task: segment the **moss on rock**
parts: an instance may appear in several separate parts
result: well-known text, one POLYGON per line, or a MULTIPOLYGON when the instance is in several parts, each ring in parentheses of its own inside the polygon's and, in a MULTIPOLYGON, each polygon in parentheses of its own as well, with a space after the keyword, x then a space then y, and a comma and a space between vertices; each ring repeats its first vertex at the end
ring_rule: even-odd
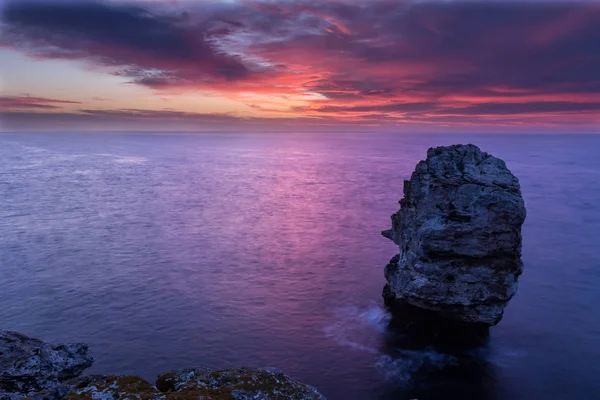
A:
POLYGON ((157 380, 155 387, 138 376, 119 376, 115 375, 101 376, 96 379, 76 388, 63 398, 66 400, 231 400, 327 400, 315 388, 295 381, 281 371, 267 368, 258 369, 250 368, 237 368, 221 370, 214 370, 207 368, 198 368, 173 371, 161 375, 157 380))
POLYGON ((66 400, 165 400, 166 396, 149 383, 141 378, 136 376, 126 376, 108 375, 99 380, 90 383, 84 387, 76 389, 65 397, 66 400))
POLYGON ((261 399, 268 400, 272 399, 305 400, 326 400, 314 387, 293 381, 290 377, 277 369, 263 368, 258 369, 252 368, 237 368, 221 370, 213 370, 206 368, 186 369, 171 372, 161 375, 157 380, 157 389, 168 393, 167 398, 171 400, 185 400, 192 399, 215 400, 233 399, 240 400, 261 399))

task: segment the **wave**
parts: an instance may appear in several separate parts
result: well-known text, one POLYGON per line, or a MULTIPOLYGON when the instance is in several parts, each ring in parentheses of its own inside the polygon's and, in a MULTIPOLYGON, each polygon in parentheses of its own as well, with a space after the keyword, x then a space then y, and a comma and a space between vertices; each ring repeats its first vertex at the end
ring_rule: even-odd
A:
POLYGON ((408 384, 412 382, 415 374, 425 369, 430 370, 442 370, 450 366, 458 365, 458 360, 455 356, 438 352, 429 348, 420 350, 404 349, 389 346, 385 337, 392 334, 387 329, 392 315, 382 307, 373 305, 368 307, 358 307, 352 306, 341 308, 335 311, 333 323, 324 328, 325 335, 340 345, 355 350, 371 354, 375 357, 374 366, 385 379, 398 384, 408 384))
POLYGON ((353 306, 348 306, 335 311, 334 319, 332 324, 324 328, 325 335, 339 344, 348 347, 376 354, 380 351, 370 343, 374 339, 378 339, 380 335, 385 332, 392 315, 380 306, 372 306, 365 308, 361 308, 353 306))
POLYGON ((142 164, 148 162, 147 158, 136 156, 120 156, 115 154, 105 153, 97 153, 96 156, 107 157, 112 159, 111 161, 115 163, 124 164, 142 164))
POLYGON ((149 160, 143 157, 123 156, 115 156, 115 159, 113 159, 113 162, 117 163, 126 164, 141 164, 145 163, 149 160))

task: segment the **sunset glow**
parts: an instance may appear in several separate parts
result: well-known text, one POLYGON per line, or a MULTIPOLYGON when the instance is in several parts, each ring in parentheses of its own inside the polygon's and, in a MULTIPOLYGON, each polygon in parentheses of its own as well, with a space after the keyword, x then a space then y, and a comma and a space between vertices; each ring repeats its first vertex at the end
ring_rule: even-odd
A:
POLYGON ((275 1, 116 1, 6 0, 2 3, 1 78, 0 114, 3 130, 58 129, 304 130, 373 129, 400 131, 455 129, 520 131, 541 130, 595 131, 600 125, 600 4, 596 2, 504 1, 341 1, 316 2, 305 0, 275 1))

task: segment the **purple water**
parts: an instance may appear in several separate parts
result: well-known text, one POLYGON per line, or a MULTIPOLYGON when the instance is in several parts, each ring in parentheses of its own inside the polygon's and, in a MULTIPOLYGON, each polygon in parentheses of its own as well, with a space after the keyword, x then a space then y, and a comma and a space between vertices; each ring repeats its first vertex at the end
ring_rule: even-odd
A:
POLYGON ((15 330, 50 341, 86 341, 97 360, 90 372, 136 374, 151 380, 161 371, 190 366, 278 366, 297 379, 315 386, 331 400, 376 399, 600 399, 600 135, 427 135, 353 134, 304 135, 276 134, 2 134, 0 138, 0 329, 15 330), (430 351, 405 351, 396 347, 393 335, 386 331, 387 315, 382 307, 383 268, 396 249, 378 233, 389 226, 390 214, 398 209, 403 183, 429 146, 471 142, 504 160, 520 179, 528 213, 524 229, 524 273, 518 294, 509 305, 502 323, 493 329, 488 347, 477 351, 475 366, 460 367, 452 357, 430 351), (426 363, 451 371, 430 377, 419 367, 426 363))

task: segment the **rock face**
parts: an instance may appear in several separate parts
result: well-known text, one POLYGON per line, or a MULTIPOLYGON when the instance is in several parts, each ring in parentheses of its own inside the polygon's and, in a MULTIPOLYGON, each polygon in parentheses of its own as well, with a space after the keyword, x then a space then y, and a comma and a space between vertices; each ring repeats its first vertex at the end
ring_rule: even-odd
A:
POLYGON ((0 400, 18 400, 43 390, 51 390, 57 387, 67 380, 78 377, 84 370, 92 365, 93 359, 88 354, 88 347, 84 344, 52 345, 14 332, 0 331, 0 400))
POLYGON ((185 369, 172 372, 162 375, 158 378, 156 385, 159 390, 168 394, 167 398, 178 399, 207 399, 216 400, 225 399, 248 400, 256 399, 267 400, 327 400, 315 388, 295 381, 281 371, 271 368, 258 369, 248 368, 240 368, 221 370, 214 370, 206 368, 185 369))
POLYGON ((395 304, 410 308, 413 312, 421 310, 427 315, 450 324, 457 322, 487 327, 497 324, 502 318, 504 307, 517 291, 517 279, 523 269, 521 258, 521 230, 526 214, 518 180, 506 167, 505 162, 482 151, 474 145, 456 145, 428 149, 426 161, 419 162, 409 181, 404 181, 404 197, 400 202, 400 210, 392 216, 392 228, 381 233, 399 245, 400 254, 394 257, 386 267, 385 274, 388 283, 384 289, 384 297, 389 305, 395 304))

